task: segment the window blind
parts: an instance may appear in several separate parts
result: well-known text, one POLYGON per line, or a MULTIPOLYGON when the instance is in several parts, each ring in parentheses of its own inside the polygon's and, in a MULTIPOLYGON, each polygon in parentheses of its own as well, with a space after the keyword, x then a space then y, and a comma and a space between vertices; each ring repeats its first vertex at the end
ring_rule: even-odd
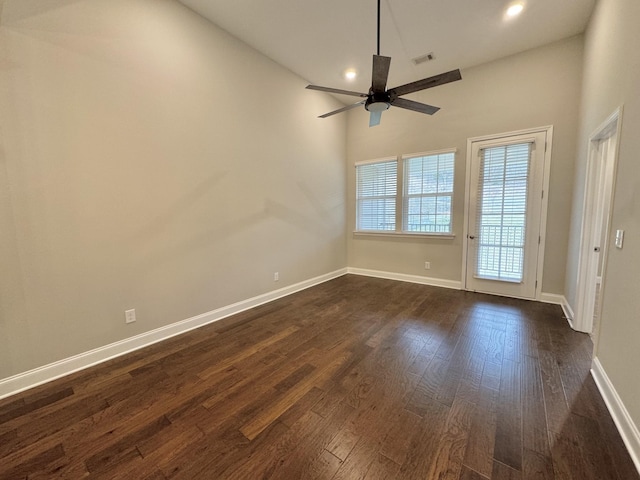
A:
POLYGON ((491 147, 481 150, 481 157, 476 218, 476 276, 480 278, 516 282, 522 282, 524 277, 524 252, 526 236, 527 197, 532 143, 524 143, 511 145, 491 147))
POLYGON ((397 164, 397 160, 364 164, 356 166, 357 188, 356 194, 357 198, 357 223, 356 228, 360 230, 377 231, 396 231, 397 164))
POLYGON ((406 158, 404 162, 403 230, 409 232, 449 233, 452 231, 452 199, 454 183, 454 167, 455 153, 450 151, 445 153, 406 158))

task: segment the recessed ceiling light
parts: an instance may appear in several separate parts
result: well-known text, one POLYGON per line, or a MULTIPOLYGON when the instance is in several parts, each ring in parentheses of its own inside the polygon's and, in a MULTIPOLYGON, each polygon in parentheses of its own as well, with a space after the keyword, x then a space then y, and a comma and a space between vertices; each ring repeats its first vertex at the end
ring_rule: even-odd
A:
POLYGON ((347 69, 344 73, 344 77, 348 80, 353 80, 356 78, 357 74, 356 70, 354 69, 347 69))
POLYGON ((525 6, 521 3, 515 3, 508 7, 506 14, 509 17, 514 17, 518 15, 523 11, 524 7, 525 6))

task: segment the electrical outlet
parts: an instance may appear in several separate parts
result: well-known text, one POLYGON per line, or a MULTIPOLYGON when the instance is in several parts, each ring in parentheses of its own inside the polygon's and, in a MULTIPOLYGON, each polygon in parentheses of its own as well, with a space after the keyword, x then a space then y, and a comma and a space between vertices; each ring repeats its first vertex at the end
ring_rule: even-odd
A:
POLYGON ((428 262, 425 262, 424 267, 427 271, 428 270, 431 268, 430 264, 431 263, 427 261, 428 262))
POLYGON ((135 309, 125 310, 125 323, 127 324, 132 323, 136 321, 136 314, 135 309))
POLYGON ((274 281, 279 281, 279 272, 275 272, 273 277, 274 279, 274 281))

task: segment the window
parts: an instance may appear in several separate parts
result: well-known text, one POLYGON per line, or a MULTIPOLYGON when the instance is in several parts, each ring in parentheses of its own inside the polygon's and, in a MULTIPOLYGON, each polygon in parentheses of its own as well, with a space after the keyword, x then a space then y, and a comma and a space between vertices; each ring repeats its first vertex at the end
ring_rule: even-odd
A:
POLYGON ((396 231, 396 205, 397 183, 397 160, 372 163, 357 165, 357 230, 374 231, 396 231))
POLYGON ((479 278, 518 282, 523 281, 524 271, 524 250, 525 246, 529 168, 531 157, 531 143, 513 144, 482 149, 479 176, 476 222, 477 238, 477 258, 476 273, 479 278))
POLYGON ((391 159, 356 164, 356 231, 367 232, 452 235, 452 198, 453 194, 455 149, 446 151, 402 156, 402 162, 391 159))
POLYGON ((403 232, 452 233, 452 200, 454 177, 454 152, 404 158, 404 181, 403 232))

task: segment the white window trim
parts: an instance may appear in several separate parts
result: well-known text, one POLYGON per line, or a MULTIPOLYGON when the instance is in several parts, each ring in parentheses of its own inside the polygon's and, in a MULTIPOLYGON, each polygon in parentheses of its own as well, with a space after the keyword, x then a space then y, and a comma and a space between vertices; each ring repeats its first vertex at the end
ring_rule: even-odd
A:
POLYGON ((448 149, 444 149, 432 151, 420 152, 408 154, 401 155, 402 160, 427 156, 433 156, 443 154, 451 153, 456 154, 458 150, 457 148, 450 148, 448 149))
POLYGON ((370 160, 366 160, 355 162, 354 166, 357 167, 363 165, 373 164, 387 162, 393 161, 397 161, 399 157, 395 156, 391 156, 387 157, 384 157, 370 160))
POLYGON ((407 238, 428 237, 433 238, 446 239, 448 240, 455 239, 456 235, 453 233, 440 233, 418 232, 394 231, 377 231, 357 230, 353 230, 353 236, 371 236, 384 237, 407 238))
MULTIPOLYGON (((455 148, 447 148, 438 150, 401 154, 394 156, 383 157, 375 159, 358 161, 354 163, 354 168, 363 165, 394 161, 397 161, 397 169, 396 218, 396 230, 353 230, 353 236, 372 237, 415 238, 428 238, 448 240, 456 239, 456 235, 453 231, 453 199, 455 192, 455 179, 454 182, 454 192, 452 192, 452 207, 451 211, 452 221, 452 231, 447 233, 427 232, 409 232, 403 230, 404 173, 404 161, 408 159, 434 155, 453 153, 455 157, 459 149, 455 148)), ((357 192, 354 204, 357 224, 357 192)), ((455 174, 455 161, 458 160, 454 158, 454 176, 455 174)))

